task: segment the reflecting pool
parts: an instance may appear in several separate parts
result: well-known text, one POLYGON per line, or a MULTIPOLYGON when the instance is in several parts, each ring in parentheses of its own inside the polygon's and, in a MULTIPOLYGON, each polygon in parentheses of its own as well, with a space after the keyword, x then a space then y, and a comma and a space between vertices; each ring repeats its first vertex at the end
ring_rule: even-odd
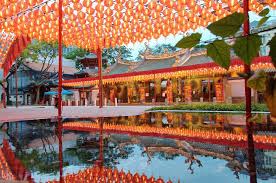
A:
POLYGON ((275 183, 276 175, 276 124, 271 122, 267 114, 257 114, 254 122, 246 125, 244 115, 240 114, 192 113, 172 113, 158 112, 156 113, 147 113, 137 116, 116 117, 92 119, 94 118, 76 119, 69 118, 57 119, 45 119, 41 120, 1 123, 0 142, 1 147, 0 151, 1 161, 0 166, 1 172, 0 180, 26 180, 30 182, 53 182, 61 179, 65 182, 165 182, 222 182, 226 183, 239 182, 260 182, 275 183))

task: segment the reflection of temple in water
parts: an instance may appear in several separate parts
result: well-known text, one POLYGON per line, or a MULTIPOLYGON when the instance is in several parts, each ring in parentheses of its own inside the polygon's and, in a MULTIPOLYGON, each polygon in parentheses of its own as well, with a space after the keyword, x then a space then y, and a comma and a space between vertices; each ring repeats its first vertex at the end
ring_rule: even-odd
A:
MULTIPOLYGON (((228 162, 226 166, 230 168, 238 176, 238 174, 244 174, 248 175, 248 156, 247 149, 242 147, 233 147, 231 146, 180 140, 167 138, 138 136, 127 134, 103 133, 103 139, 102 143, 103 149, 103 164, 107 167, 116 167, 117 159, 121 157, 128 157, 133 151, 133 147, 138 146, 142 148, 141 154, 147 155, 149 164, 153 157, 163 157, 167 159, 172 159, 180 155, 186 158, 186 162, 190 164, 189 170, 192 174, 195 166, 201 165, 200 156, 209 156, 215 158, 223 159, 228 162)), ((141 116, 129 117, 105 118, 103 122, 130 125, 148 125, 168 127, 173 128, 178 127, 195 128, 195 127, 208 130, 228 130, 238 128, 232 126, 228 127, 224 126, 219 122, 222 118, 215 115, 209 115, 203 116, 187 114, 174 114, 156 113, 152 115, 148 113, 141 116), (163 121, 167 115, 166 122, 163 121), (183 119, 190 121, 181 121, 183 119)), ((10 143, 13 149, 21 148, 21 151, 27 151, 37 147, 42 155, 46 151, 54 151, 58 152, 58 142, 57 133, 55 130, 55 124, 50 121, 42 123, 25 122, 18 123, 17 128, 17 134, 15 138, 16 127, 16 123, 9 123, 6 127, 6 137, 10 143)), ((64 167, 71 165, 79 165, 88 166, 98 161, 101 154, 99 149, 100 145, 99 141, 100 137, 98 132, 85 132, 64 130, 63 135, 63 157, 64 167)), ((264 179, 273 177, 276 173, 276 166, 274 161, 276 152, 262 149, 255 150, 256 158, 256 169, 258 177, 264 179)), ((80 119, 84 122, 91 122, 89 119, 80 119)), ((56 156, 52 161, 58 161, 56 156)), ((67 119, 64 121, 71 121, 74 119, 67 119)), ((46 158, 41 161, 48 161, 46 158)), ((94 118, 92 122, 97 122, 94 118)))

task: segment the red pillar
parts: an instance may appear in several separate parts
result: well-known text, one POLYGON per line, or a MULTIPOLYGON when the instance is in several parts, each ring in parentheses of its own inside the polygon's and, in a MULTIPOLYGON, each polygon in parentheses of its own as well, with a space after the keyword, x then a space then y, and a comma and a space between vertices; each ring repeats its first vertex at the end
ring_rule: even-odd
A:
POLYGON ((100 127, 100 131, 99 146, 99 155, 100 153, 99 158, 99 162, 100 166, 103 166, 103 153, 104 155, 103 146, 103 123, 102 118, 99 118, 100 127))
POLYGON ((211 90, 210 77, 209 78, 208 87, 209 85, 208 89, 209 87, 209 103, 211 103, 211 90))
POLYGON ((154 75, 154 94, 155 106, 156 104, 156 82, 155 73, 154 75))
POLYGON ((58 132, 59 148, 59 161, 60 177, 60 182, 63 183, 63 158, 62 143, 62 123, 61 125, 62 121, 61 123, 62 118, 58 118, 58 132))
POLYGON ((98 63, 98 72, 99 88, 99 108, 102 108, 103 106, 102 102, 103 98, 102 89, 102 58, 101 51, 98 47, 97 53, 98 63))
MULTIPOLYGON (((257 181, 256 175, 255 156, 254 149, 253 134, 253 126, 252 122, 249 122, 249 118, 251 117, 251 90, 248 86, 247 88, 247 80, 249 79, 245 79, 245 87, 246 107, 246 119, 248 138, 248 155, 249 169, 250 179, 250 183, 256 183, 257 181)), ((249 1, 247 0, 243 0, 243 4, 244 12, 246 15, 248 19, 246 20, 244 24, 244 28, 243 32, 244 36, 246 36, 250 34, 249 19, 249 14, 248 16, 249 8, 249 1)), ((244 64, 244 71, 245 73, 249 73, 250 71, 250 66, 249 66, 246 64, 244 64)))
POLYGON ((17 61, 15 61, 15 75, 16 89, 16 109, 18 106, 18 93, 17 80, 18 79, 17 74, 17 61))
POLYGON ((62 0, 59 0, 59 32, 58 36, 59 44, 59 80, 58 97, 58 117, 61 117, 61 112, 62 114, 61 109, 62 105, 61 101, 62 83, 62 0))
POLYGON ((5 75, 3 78, 3 104, 4 108, 6 108, 6 104, 5 97, 6 99, 5 90, 5 75))
POLYGON ((84 82, 82 83, 83 85, 83 90, 82 94, 83 92, 82 96, 84 96, 82 98, 83 102, 83 106, 85 106, 85 99, 84 95, 85 97, 84 92, 84 82))

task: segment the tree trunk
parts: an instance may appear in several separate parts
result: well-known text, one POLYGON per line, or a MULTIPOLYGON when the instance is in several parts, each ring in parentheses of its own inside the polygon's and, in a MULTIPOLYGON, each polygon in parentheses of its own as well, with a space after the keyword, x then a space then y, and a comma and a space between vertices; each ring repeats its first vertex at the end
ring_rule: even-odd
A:
POLYGON ((40 90, 41 86, 38 86, 38 87, 36 91, 36 97, 35 104, 39 104, 40 94, 40 90))
POLYGON ((6 104, 9 105, 11 104, 9 90, 9 84, 8 79, 6 83, 7 83, 5 90, 7 101, 6 99, 6 104))
POLYGON ((268 108, 270 112, 270 117, 273 122, 276 122, 276 75, 272 75, 274 76, 268 76, 266 79, 266 84, 265 82, 266 88, 264 93, 264 97, 268 108))

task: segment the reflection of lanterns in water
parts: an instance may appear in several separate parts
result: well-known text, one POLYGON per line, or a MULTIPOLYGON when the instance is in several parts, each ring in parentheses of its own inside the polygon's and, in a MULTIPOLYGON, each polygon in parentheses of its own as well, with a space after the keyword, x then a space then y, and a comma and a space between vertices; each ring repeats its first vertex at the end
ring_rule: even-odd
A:
MULTIPOLYGON (((132 175, 129 170, 127 174, 122 170, 120 172, 116 169, 113 170, 109 168, 107 171, 105 167, 100 168, 98 167, 91 167, 93 168, 88 168, 83 171, 79 170, 80 171, 76 174, 67 174, 64 179, 64 182, 80 182, 78 181, 85 182, 120 182, 124 183, 129 182, 134 182, 138 183, 139 182, 144 183, 146 182, 151 183, 155 182, 160 183, 164 183, 164 180, 160 177, 155 181, 156 180, 153 176, 149 178, 145 175, 143 173, 141 177, 137 172, 133 175, 132 175)), ((49 181, 46 183, 56 183, 60 182, 55 180, 53 181, 49 181)), ((170 180, 166 183, 172 183, 170 180)))
MULTIPOLYGON (((156 134, 157 135, 163 135, 163 134, 180 137, 186 137, 206 139, 215 140, 220 140, 241 141, 247 141, 247 136, 244 132, 244 134, 239 134, 231 133, 223 131, 207 131, 196 129, 171 128, 167 128, 148 126, 133 126, 121 125, 107 124, 103 124, 103 130, 119 131, 140 133, 151 133, 152 135, 156 134)), ((63 124, 63 128, 73 129, 77 130, 78 129, 82 130, 95 129, 99 129, 99 124, 95 123, 70 122, 63 124)), ((276 144, 276 137, 272 136, 258 135, 254 135, 253 138, 254 138, 254 142, 259 143, 263 143, 276 144)))

